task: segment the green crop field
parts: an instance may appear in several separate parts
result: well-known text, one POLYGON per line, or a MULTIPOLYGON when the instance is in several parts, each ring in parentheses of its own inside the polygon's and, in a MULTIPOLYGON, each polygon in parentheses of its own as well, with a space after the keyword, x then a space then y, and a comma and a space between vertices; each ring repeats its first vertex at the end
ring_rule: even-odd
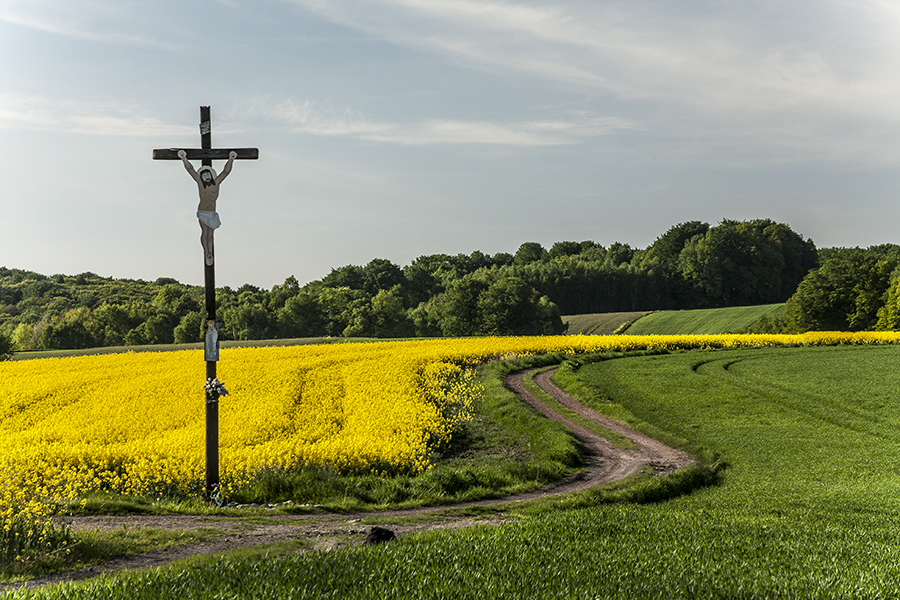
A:
POLYGON ((613 313, 604 313, 561 316, 562 320, 568 327, 566 331, 567 335, 609 335, 614 333, 621 327, 647 313, 641 312, 617 312, 613 313))
POLYGON ((415 535, 387 545, 262 559, 212 559, 164 569, 115 575, 20 596, 47 598, 325 598, 897 598, 900 587, 900 374, 900 346, 864 346, 769 348, 689 352, 624 357, 559 370, 557 379, 597 409, 620 418, 727 463, 719 483, 664 502, 609 502, 609 496, 592 492, 510 509, 511 523, 415 535))
POLYGON ((667 311, 648 313, 633 322, 623 333, 630 335, 694 335, 736 333, 748 327, 763 317, 780 317, 783 311, 784 303, 767 305, 676 311, 667 311))

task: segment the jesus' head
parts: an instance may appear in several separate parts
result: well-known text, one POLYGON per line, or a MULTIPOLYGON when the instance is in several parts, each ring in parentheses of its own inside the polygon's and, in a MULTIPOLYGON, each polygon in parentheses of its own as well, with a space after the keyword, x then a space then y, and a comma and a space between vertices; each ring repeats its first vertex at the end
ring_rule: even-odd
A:
POLYGON ((212 167, 208 166, 203 166, 197 171, 200 177, 204 187, 215 185, 216 174, 212 167))

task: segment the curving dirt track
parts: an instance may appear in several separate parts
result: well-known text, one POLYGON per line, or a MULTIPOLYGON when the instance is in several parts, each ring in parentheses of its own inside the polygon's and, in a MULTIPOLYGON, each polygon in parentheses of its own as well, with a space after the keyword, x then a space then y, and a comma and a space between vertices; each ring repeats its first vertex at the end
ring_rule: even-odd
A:
MULTIPOLYGON (((180 515, 172 516, 94 516, 65 518, 74 531, 90 529, 110 530, 147 528, 176 530, 219 529, 223 534, 214 540, 187 544, 149 553, 118 558, 103 564, 22 582, 0 584, 0 593, 12 589, 86 579, 106 572, 162 566, 176 560, 193 556, 213 554, 238 548, 291 540, 306 540, 312 550, 328 550, 362 543, 371 527, 360 522, 364 519, 370 524, 374 518, 433 514, 427 523, 387 526, 398 535, 433 529, 457 529, 479 524, 504 522, 501 514, 489 519, 439 515, 444 506, 405 510, 341 514, 295 515, 276 514, 258 516, 253 523, 219 517, 180 515)), ((548 408, 523 386, 524 371, 509 374, 505 384, 526 403, 549 418, 559 421, 569 428, 585 448, 585 471, 537 491, 503 498, 459 504, 453 507, 497 505, 580 491, 622 479, 638 472, 646 465, 652 466, 658 475, 665 475, 693 463, 693 457, 687 453, 671 448, 585 406, 550 382, 554 369, 537 374, 534 379, 538 386, 573 412, 634 441, 638 449, 624 450, 613 446, 609 441, 548 408)))

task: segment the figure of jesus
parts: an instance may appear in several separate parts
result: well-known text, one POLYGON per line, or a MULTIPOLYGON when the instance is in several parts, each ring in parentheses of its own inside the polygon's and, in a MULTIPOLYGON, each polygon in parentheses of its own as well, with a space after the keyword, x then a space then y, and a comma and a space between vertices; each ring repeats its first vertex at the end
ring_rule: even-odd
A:
POLYGON ((237 153, 233 151, 230 152, 227 162, 221 173, 217 175, 211 166, 203 166, 196 170, 187 158, 185 150, 179 150, 177 154, 184 164, 185 168, 198 185, 200 201, 198 206, 197 215, 201 230, 201 244, 204 250, 205 264, 211 266, 214 262, 214 251, 213 247, 214 231, 222 224, 216 209, 216 204, 219 193, 219 187, 221 183, 231 172, 237 153))

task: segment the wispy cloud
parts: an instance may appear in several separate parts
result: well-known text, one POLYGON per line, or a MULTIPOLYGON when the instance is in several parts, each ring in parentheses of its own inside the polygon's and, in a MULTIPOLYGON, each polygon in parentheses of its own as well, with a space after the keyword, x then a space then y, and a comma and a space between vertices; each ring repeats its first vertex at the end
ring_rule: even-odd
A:
POLYGON ((324 136, 348 137, 366 140, 408 145, 443 144, 466 144, 524 146, 547 146, 577 143, 581 138, 609 134, 615 131, 636 128, 630 121, 620 118, 599 116, 585 111, 571 112, 568 119, 529 121, 497 122, 469 120, 433 119, 401 123, 372 120, 360 113, 350 110, 321 106, 307 100, 300 103, 288 101, 271 104, 258 102, 252 112, 288 124, 293 131, 324 136))
POLYGON ((805 120, 841 117, 897 120, 900 82, 894 75, 900 67, 900 42, 895 33, 900 20, 896 7, 882 1, 849 3, 838 0, 784 6, 754 7, 755 20, 740 11, 724 11, 720 5, 616 2, 558 2, 547 5, 497 0, 287 0, 327 19, 398 44, 433 51, 476 68, 502 70, 545 79, 585 92, 611 94, 619 99, 661 101, 725 118, 737 112, 764 116, 787 112, 805 120), (773 31, 773 25, 785 21, 785 31, 773 31), (819 22, 813 27, 805 27, 813 19, 819 22))
POLYGON ((108 102, 92 102, 73 100, 50 99, 45 97, 10 94, 0 94, 0 127, 14 127, 103 136, 130 136, 141 137, 174 136, 195 132, 194 128, 170 125, 134 106, 108 102))
POLYGON ((281 101, 272 105, 260 100, 251 110, 256 113, 288 124, 296 131, 326 136, 339 136, 362 137, 387 132, 395 128, 391 124, 374 122, 348 109, 340 109, 317 107, 310 100, 299 103, 292 101, 281 101))
POLYGON ((148 34, 145 6, 140 3, 124 3, 105 0, 81 0, 77 2, 68 2, 56 0, 0 0, 0 20, 19 26, 67 37, 104 43, 154 47, 172 51, 183 50, 182 44, 148 34))

